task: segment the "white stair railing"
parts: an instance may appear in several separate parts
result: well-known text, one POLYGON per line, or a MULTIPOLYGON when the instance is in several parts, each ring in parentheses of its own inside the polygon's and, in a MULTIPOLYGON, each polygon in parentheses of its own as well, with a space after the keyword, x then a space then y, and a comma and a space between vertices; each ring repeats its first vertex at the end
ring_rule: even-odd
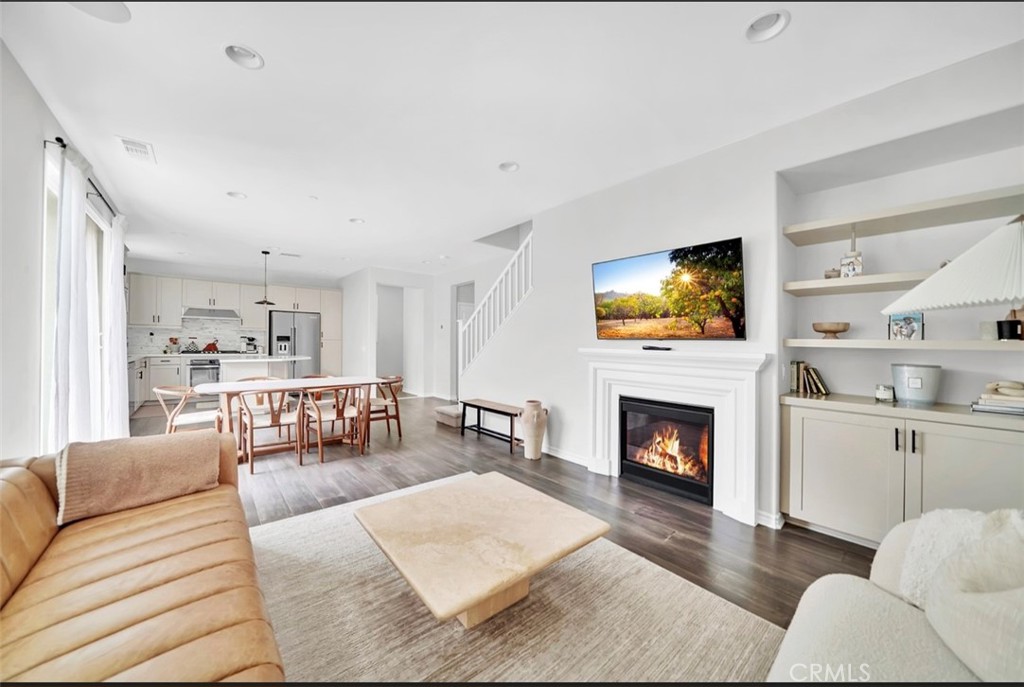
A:
POLYGON ((496 281, 481 300, 471 316, 460 324, 458 335, 458 372, 460 377, 477 357, 488 342, 531 292, 533 287, 532 234, 525 239, 504 269, 496 281))

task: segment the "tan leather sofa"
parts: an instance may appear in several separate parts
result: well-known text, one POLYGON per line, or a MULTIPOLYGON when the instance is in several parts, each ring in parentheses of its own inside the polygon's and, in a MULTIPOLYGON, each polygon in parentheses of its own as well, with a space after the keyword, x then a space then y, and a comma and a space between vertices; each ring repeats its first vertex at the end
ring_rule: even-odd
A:
POLYGON ((0 461, 0 681, 283 681, 281 659, 260 591, 244 513, 238 494, 236 449, 230 435, 222 436, 219 487, 137 508, 81 520, 59 528, 56 524, 57 494, 54 457, 0 461))

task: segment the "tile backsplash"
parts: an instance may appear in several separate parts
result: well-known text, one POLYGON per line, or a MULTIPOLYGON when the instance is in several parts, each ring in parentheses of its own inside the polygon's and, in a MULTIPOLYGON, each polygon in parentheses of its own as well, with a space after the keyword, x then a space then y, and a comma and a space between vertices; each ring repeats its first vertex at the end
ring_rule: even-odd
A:
POLYGON ((180 347, 184 348, 189 342, 191 337, 195 337, 195 343, 201 349, 207 344, 215 340, 220 349, 245 351, 245 337, 255 337, 257 345, 267 346, 267 334, 265 330, 241 329, 235 321, 194 318, 183 318, 181 328, 158 328, 143 326, 127 326, 128 355, 162 355, 170 337, 178 337, 180 347))

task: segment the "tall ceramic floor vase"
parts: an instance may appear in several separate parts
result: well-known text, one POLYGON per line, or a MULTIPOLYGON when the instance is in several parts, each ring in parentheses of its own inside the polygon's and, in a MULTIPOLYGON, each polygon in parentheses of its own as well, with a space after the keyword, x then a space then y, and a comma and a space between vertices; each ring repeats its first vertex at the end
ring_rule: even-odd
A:
POLYGON ((542 454, 541 449, 546 429, 548 417, 548 409, 542 407, 541 400, 526 400, 524 406, 521 421, 524 437, 524 450, 525 458, 533 460, 539 460, 542 454))

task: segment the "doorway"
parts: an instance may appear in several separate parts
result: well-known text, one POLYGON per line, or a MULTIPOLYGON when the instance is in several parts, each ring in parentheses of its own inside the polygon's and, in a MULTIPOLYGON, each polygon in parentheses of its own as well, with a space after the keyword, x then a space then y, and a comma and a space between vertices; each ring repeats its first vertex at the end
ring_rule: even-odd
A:
POLYGON ((451 374, 450 386, 452 401, 457 401, 459 397, 459 374, 458 363, 459 329, 460 323, 469 319, 475 308, 475 282, 470 281, 452 286, 452 306, 450 330, 451 356, 450 366, 451 374))
POLYGON ((377 284, 377 330, 376 353, 376 375, 380 377, 392 375, 404 375, 404 289, 400 287, 377 284))

